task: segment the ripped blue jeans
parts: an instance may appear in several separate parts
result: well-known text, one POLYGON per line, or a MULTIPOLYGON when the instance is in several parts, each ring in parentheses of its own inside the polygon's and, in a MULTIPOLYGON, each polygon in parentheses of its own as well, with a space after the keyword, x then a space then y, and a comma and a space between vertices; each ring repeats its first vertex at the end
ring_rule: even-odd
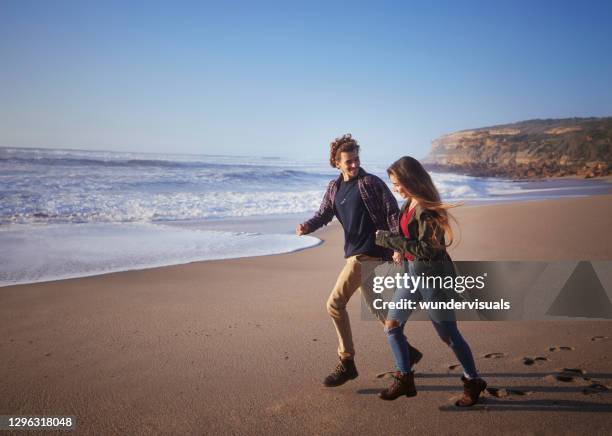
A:
MULTIPOLYGON (((470 378, 478 378, 473 356, 470 348, 458 329, 454 312, 446 310, 428 310, 428 314, 438 335, 452 350, 462 366, 465 375, 470 378)), ((401 324, 397 327, 385 330, 390 347, 394 357, 397 370, 403 373, 410 373, 410 358, 407 338, 404 334, 404 329, 406 322, 412 311, 408 309, 391 309, 388 313, 387 319, 397 321, 401 324)), ((448 294, 442 291, 430 288, 419 287, 413 292, 404 288, 395 289, 393 302, 414 301, 416 305, 420 301, 445 301, 449 298, 448 294)), ((411 261, 406 268, 409 274, 416 275, 411 261)))

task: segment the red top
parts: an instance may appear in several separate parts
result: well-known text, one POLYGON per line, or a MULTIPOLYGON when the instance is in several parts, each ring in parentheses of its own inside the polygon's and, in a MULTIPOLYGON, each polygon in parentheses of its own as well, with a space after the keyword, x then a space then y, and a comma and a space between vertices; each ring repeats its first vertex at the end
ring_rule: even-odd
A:
MULTIPOLYGON (((414 208, 410 209, 409 208, 401 215, 399 225, 400 223, 400 228, 402 232, 406 239, 410 239, 410 235, 408 229, 408 225, 414 213, 414 208)), ((405 252, 405 259, 410 261, 414 260, 414 256, 412 254, 405 252)))

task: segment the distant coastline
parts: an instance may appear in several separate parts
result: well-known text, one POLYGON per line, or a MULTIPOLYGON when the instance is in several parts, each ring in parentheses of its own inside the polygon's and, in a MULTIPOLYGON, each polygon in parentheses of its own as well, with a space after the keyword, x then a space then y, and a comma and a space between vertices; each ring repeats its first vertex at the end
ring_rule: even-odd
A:
POLYGON ((461 131, 445 135, 432 141, 432 147, 424 162, 430 170, 453 172, 478 177, 501 177, 522 180, 528 180, 575 175, 584 178, 606 177, 612 173, 612 117, 604 118, 580 118, 531 120, 461 131))

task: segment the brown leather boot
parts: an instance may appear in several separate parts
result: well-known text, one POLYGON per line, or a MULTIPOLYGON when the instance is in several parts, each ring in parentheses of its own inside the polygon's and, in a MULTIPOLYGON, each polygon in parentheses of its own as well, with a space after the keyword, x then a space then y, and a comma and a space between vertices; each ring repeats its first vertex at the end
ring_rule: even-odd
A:
POLYGON ((379 398, 386 400, 394 400, 403 395, 409 397, 413 397, 417 395, 417 392, 414 381, 414 372, 403 374, 398 371, 393 376, 394 380, 392 385, 379 393, 379 398))
POLYGON ((462 375, 461 379, 464 385, 464 392, 463 397, 454 404, 459 407, 468 407, 472 406, 477 403, 480 395, 486 388, 487 384, 483 379, 479 378, 472 379, 468 379, 463 376, 462 375))
POLYGON ((324 379, 323 384, 328 387, 334 387, 339 386, 345 383, 350 380, 354 379, 358 377, 358 373, 353 359, 340 359, 339 363, 334 371, 324 379))

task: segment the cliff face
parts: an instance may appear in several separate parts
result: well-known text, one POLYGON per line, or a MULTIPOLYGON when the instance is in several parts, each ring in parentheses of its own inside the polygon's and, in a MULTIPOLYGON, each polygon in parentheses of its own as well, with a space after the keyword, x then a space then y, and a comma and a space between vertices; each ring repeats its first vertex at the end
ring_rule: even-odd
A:
POLYGON ((431 151, 423 162, 428 168, 458 172, 476 176, 500 176, 514 178, 535 178, 552 176, 579 175, 587 178, 609 175, 612 169, 612 117, 605 118, 584 118, 531 120, 516 123, 456 132, 441 137, 433 141, 431 151))

